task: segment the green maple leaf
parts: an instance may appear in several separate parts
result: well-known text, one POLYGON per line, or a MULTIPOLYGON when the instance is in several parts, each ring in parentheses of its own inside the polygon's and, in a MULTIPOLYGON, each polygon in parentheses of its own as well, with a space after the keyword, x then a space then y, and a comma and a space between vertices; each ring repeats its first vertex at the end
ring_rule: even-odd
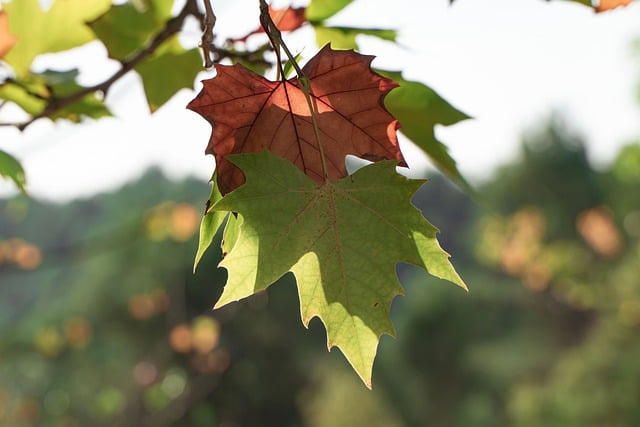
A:
POLYGON ((27 75, 34 58, 40 54, 58 52, 82 45, 94 39, 94 35, 84 23, 96 18, 107 10, 111 5, 111 0, 55 0, 47 11, 42 10, 38 0, 15 0, 2 6, 9 17, 10 32, 17 37, 17 43, 3 59, 11 65, 18 78, 27 75))
POLYGON ((381 161, 362 168, 354 174, 338 180, 318 183, 306 176, 290 162, 267 151, 259 153, 232 155, 226 157, 245 173, 246 183, 217 202, 210 210, 236 212, 241 220, 234 223, 233 241, 226 242, 229 252, 220 265, 228 270, 229 278, 217 307, 239 300, 266 288, 287 272, 292 271, 297 281, 303 325, 307 326, 313 317, 319 317, 326 327, 328 348, 339 347, 367 386, 371 387, 372 368, 380 336, 394 333, 389 314, 392 299, 403 292, 397 278, 395 267, 398 262, 408 262, 425 268, 430 274, 467 288, 450 263, 448 254, 441 249, 436 238, 437 231, 410 202, 411 195, 422 185, 423 181, 412 181, 396 174, 396 161, 381 161))

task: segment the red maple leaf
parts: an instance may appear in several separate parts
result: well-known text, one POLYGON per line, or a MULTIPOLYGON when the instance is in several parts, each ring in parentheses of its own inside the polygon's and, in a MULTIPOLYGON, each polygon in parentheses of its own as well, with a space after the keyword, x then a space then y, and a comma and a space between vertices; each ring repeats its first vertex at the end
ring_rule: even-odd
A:
MULTIPOLYGON (((301 27, 306 22, 305 7, 296 8, 290 7, 279 9, 273 8, 269 5, 269 14, 277 28, 281 31, 293 31, 301 27)), ((242 37, 234 40, 244 42, 252 35, 257 34, 264 33, 264 29, 260 27, 242 37)))
MULTIPOLYGON (((228 66, 216 64, 217 77, 204 81, 202 91, 189 103, 188 108, 200 114, 212 124, 213 132, 205 153, 215 155, 219 188, 223 195, 244 183, 244 176, 240 170, 224 158, 227 154, 257 152, 267 149, 289 160, 310 177, 321 183, 325 178, 325 171, 307 100, 297 78, 283 81, 270 81, 240 65, 228 66)), ((397 85, 394 81, 381 76, 371 70, 372 56, 361 55, 351 50, 333 50, 328 44, 304 66, 303 72, 309 78, 311 97, 317 119, 326 166, 326 178, 337 179, 346 176, 345 155, 352 154, 372 161, 395 159, 405 166, 396 135, 399 124, 384 107, 384 96, 397 85)))

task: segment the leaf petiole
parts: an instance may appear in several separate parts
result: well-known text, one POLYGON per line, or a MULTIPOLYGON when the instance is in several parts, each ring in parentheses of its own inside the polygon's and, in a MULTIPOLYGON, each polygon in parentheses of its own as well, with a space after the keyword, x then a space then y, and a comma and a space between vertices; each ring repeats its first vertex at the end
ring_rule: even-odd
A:
POLYGON ((318 144, 324 177, 327 182, 329 177, 325 154, 321 140, 319 127, 317 119, 317 108, 312 101, 310 80, 304 73, 297 62, 296 58, 292 53, 282 38, 282 34, 275 24, 270 15, 268 6, 265 0, 260 0, 260 20, 264 30, 268 36, 276 53, 278 66, 278 73, 277 80, 286 81, 286 76, 281 63, 280 48, 282 48, 287 56, 297 75, 299 84, 305 96, 310 112, 314 130, 315 137, 318 144))
POLYGON ((298 80, 305 96, 311 115, 312 122, 316 139, 318 146, 321 158, 323 172, 325 181, 329 181, 328 167, 327 169, 326 159, 323 147, 321 140, 319 127, 316 114, 317 108, 313 103, 311 96, 311 89, 310 82, 309 78, 305 75, 299 76, 298 80))

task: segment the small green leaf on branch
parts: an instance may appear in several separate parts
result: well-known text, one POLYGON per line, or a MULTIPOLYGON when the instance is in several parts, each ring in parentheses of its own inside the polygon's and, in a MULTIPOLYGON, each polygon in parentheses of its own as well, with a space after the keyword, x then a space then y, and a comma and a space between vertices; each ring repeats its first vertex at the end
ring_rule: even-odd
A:
POLYGON ((19 161, 9 154, 2 150, 0 150, 0 176, 7 178, 13 181, 22 193, 26 194, 25 184, 26 186, 26 179, 24 171, 19 161))
POLYGON ((435 125, 450 126, 471 117, 455 108, 431 88, 419 82, 405 80, 400 72, 378 71, 381 75, 390 78, 399 83, 399 87, 388 94, 385 100, 385 105, 389 110, 401 123, 400 131, 412 141, 428 155, 439 169, 467 190, 471 190, 471 188, 457 168, 456 162, 450 155, 446 146, 438 140, 435 134, 435 125))
POLYGON ((171 19, 172 0, 152 0, 147 3, 147 7, 141 10, 131 3, 114 6, 98 19, 90 23, 91 29, 104 44, 110 57, 122 62, 129 60, 143 49, 148 49, 147 54, 134 68, 141 77, 150 111, 154 112, 170 99, 178 91, 183 88, 191 88, 195 77, 202 67, 199 49, 183 49, 177 35, 169 33, 168 23, 171 19), (153 49, 149 48, 155 39, 166 34, 166 38, 153 49))

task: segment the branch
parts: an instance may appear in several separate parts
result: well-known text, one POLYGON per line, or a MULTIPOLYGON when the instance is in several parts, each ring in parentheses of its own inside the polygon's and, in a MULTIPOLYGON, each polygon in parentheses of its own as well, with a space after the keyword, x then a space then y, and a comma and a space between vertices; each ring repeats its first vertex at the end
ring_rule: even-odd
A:
POLYGON ((124 60, 120 61, 121 66, 119 70, 103 82, 88 87, 84 87, 77 91, 66 96, 58 97, 53 94, 49 98, 32 92, 18 81, 10 78, 5 80, 3 84, 14 84, 27 91, 28 95, 46 101, 46 106, 41 112, 31 117, 27 121, 20 123, 0 123, 0 127, 15 127, 22 131, 39 119, 53 116, 57 112, 79 101, 86 96, 98 92, 103 93, 105 97, 112 85, 143 61, 152 55, 166 41, 174 35, 180 32, 187 17, 192 16, 198 20, 203 32, 200 45, 204 58, 204 67, 209 68, 215 63, 225 59, 235 59, 269 67, 275 65, 264 58, 265 51, 271 49, 268 44, 260 47, 254 51, 240 52, 213 44, 214 37, 213 30, 216 18, 209 0, 203 0, 206 13, 202 13, 198 7, 198 0, 187 0, 178 15, 167 21, 164 28, 143 48, 124 60))
POLYGON ((86 96, 96 92, 102 92, 106 95, 111 86, 126 74, 137 66, 141 62, 153 54, 159 47, 163 43, 181 30, 185 19, 189 16, 194 16, 199 19, 202 15, 199 10, 197 5, 196 0, 187 0, 184 6, 178 15, 168 21, 162 31, 157 34, 146 47, 137 52, 128 59, 121 61, 121 68, 109 78, 98 84, 84 88, 67 96, 59 98, 52 97, 47 99, 48 103, 44 110, 27 121, 23 123, 0 123, 0 126, 13 126, 22 131, 38 119, 48 117, 60 110, 80 100, 86 96))

